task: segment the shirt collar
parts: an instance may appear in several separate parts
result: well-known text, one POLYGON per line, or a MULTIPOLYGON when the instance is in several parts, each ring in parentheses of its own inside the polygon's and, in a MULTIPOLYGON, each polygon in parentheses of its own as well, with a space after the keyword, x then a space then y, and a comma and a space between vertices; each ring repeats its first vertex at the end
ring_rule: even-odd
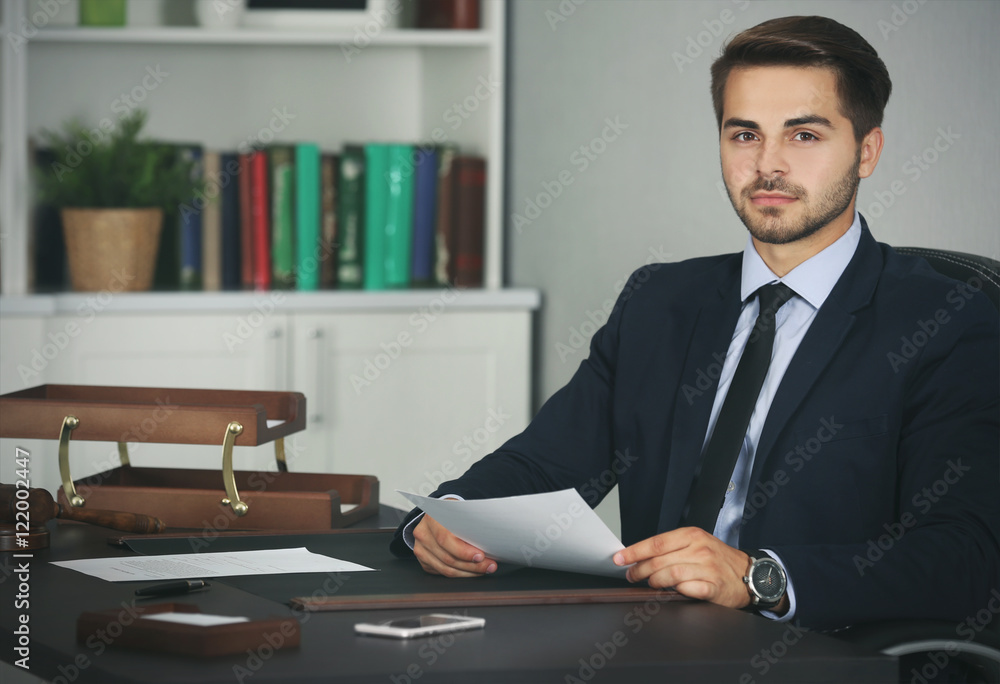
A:
POLYGON ((859 213, 855 210, 853 223, 845 233, 833 243, 797 266, 791 271, 780 279, 769 269, 755 249, 752 238, 748 236, 743 254, 741 284, 741 298, 744 302, 765 284, 782 281, 817 310, 823 304, 855 253, 861 237, 861 225, 859 213))

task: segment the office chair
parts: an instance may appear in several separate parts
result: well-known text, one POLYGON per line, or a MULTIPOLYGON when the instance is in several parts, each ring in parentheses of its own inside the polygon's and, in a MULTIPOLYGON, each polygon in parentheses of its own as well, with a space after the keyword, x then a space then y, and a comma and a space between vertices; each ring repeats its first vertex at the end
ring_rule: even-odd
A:
MULTIPOLYGON (((935 682, 938 675, 957 660, 970 682, 1000 682, 1000 615, 990 610, 989 601, 993 600, 995 605, 1000 605, 1000 598, 988 597, 980 612, 986 615, 968 616, 972 623, 957 625, 945 621, 927 620, 904 620, 858 625, 832 635, 900 658, 900 682, 935 682)), ((976 255, 945 250, 911 247, 896 247, 899 253, 922 257, 939 273, 981 289, 996 307, 1000 310, 1000 261, 976 255)))

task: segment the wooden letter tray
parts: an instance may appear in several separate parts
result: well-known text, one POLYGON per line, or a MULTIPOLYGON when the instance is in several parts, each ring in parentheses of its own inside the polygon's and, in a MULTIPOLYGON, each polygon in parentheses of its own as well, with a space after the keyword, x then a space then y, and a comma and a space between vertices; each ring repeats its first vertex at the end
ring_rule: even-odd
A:
POLYGON ((58 497, 62 505, 134 512, 159 517, 167 527, 222 530, 316 530, 342 527, 378 513, 379 484, 375 476, 298 473, 287 472, 283 438, 305 428, 305 396, 296 392, 215 390, 61 385, 44 385, 0 396, 0 438, 59 439, 59 466, 63 484, 58 497), (146 441, 183 444, 222 444, 222 470, 132 467, 125 441, 133 427, 151 419, 158 423, 146 441), (76 440, 117 442, 122 466, 74 482, 69 471, 69 438, 76 440), (233 471, 232 446, 257 446, 274 440, 278 472, 233 471))

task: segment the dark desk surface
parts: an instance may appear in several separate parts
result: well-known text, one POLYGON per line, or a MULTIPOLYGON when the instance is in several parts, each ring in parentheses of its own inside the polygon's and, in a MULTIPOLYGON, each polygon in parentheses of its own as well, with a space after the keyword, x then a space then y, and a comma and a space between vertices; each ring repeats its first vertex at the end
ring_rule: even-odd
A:
MULTIPOLYGON (((59 682, 144 682, 394 682, 648 682, 890 682, 897 681, 895 660, 839 641, 745 613, 697 602, 471 608, 468 613, 486 618, 486 629, 407 641, 358 636, 353 633, 353 624, 415 613, 411 611, 368 611, 297 614, 303 630, 300 649, 272 652, 265 643, 253 653, 204 659, 170 656, 110 647, 99 641, 76 644, 75 623, 81 612, 131 606, 136 583, 111 583, 52 565, 48 561, 87 557, 132 555, 130 551, 107 544, 115 532, 81 524, 53 522, 51 548, 33 552, 31 559, 0 556, 0 660, 14 663, 14 631, 21 610, 13 609, 20 583, 14 571, 20 561, 29 563, 30 666, 34 675, 59 682)), ((202 612, 258 618, 296 614, 287 606, 218 581, 213 581, 211 589, 169 600, 195 604, 202 612)), ((314 585, 336 587, 337 577, 317 577, 314 585)))

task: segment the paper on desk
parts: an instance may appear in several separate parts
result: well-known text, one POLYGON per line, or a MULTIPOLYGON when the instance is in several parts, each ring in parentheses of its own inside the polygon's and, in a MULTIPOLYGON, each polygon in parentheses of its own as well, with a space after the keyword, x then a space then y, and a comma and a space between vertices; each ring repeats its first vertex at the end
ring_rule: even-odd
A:
POLYGON ((434 499, 396 490, 419 508, 434 518, 461 539, 483 550, 490 558, 534 567, 624 578, 626 568, 614 565, 612 556, 625 547, 586 503, 574 488, 555 492, 511 497, 463 501, 434 499))
POLYGON ((210 615, 199 613, 187 613, 165 612, 163 613, 146 614, 141 616, 144 619, 161 621, 194 626, 214 626, 240 623, 249 621, 248 617, 210 615))
POLYGON ((285 549, 245 551, 222 553, 199 553, 87 559, 53 562, 53 564, 109 581, 165 580, 229 576, 358 571, 368 571, 374 569, 353 563, 310 552, 304 547, 285 549))

